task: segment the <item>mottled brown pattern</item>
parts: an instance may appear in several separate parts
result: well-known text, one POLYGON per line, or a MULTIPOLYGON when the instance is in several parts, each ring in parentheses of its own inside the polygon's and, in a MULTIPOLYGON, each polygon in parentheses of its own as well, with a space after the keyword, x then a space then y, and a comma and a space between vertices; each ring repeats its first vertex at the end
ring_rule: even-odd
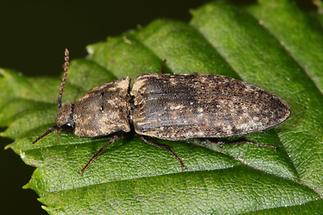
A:
POLYGON ((129 79, 125 79, 103 85, 92 90, 74 104, 64 104, 59 111, 56 122, 58 128, 65 126, 74 127, 74 132, 77 136, 92 137, 108 135, 119 131, 130 132, 130 122, 132 122, 136 133, 146 136, 156 137, 161 139, 176 140, 183 140, 193 138, 228 137, 259 131, 275 126, 285 120, 290 114, 287 104, 275 96, 256 87, 228 77, 207 75, 145 75, 139 77, 135 82, 131 91, 132 101, 129 94, 129 79))
POLYGON ((114 82, 108 83, 96 88, 89 92, 77 102, 74 104, 73 119, 75 124, 74 127, 74 133, 78 136, 90 137, 103 136, 119 131, 130 132, 129 117, 130 105, 129 101, 130 99, 128 94, 129 86, 129 79, 124 79, 114 82))
MULTIPOLYGON (((207 75, 146 75, 138 77, 131 90, 128 78, 103 85, 95 88, 75 103, 60 105, 63 87, 61 87, 58 103, 59 110, 56 120, 56 124, 35 139, 33 143, 37 142, 53 131, 67 128, 74 129, 74 135, 85 137, 105 136, 119 131, 130 132, 133 125, 135 132, 139 134, 144 142, 164 150, 173 155, 179 162, 182 168, 186 167, 183 161, 170 146, 152 141, 147 136, 170 140, 183 140, 195 138, 229 137, 263 130, 274 126, 284 121, 290 114, 287 104, 275 96, 256 87, 228 77, 207 75)), ((81 175, 94 160, 106 150, 108 146, 119 138, 118 132, 105 144, 97 150, 81 170, 81 175)))
POLYGON ((134 97, 134 106, 132 115, 135 131, 142 135, 171 140, 183 140, 193 138, 224 137, 247 134, 246 133, 261 131, 274 126, 285 120, 290 114, 287 104, 278 98, 261 89, 238 80, 223 76, 201 75, 146 75, 138 77, 131 92, 134 97))

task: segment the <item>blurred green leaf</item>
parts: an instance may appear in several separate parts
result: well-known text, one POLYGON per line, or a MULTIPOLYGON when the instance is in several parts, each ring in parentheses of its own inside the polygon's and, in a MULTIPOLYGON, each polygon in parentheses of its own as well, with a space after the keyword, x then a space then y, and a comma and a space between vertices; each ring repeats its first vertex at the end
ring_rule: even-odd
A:
POLYGON ((192 214, 236 214, 241 213, 270 214, 303 213, 314 214, 322 210, 323 182, 323 120, 322 74, 320 70, 323 56, 320 29, 307 21, 307 16, 291 1, 262 1, 246 6, 235 6, 223 0, 211 3, 193 11, 193 18, 190 24, 168 20, 156 20, 146 27, 137 29, 96 44, 88 45, 88 58, 72 61, 64 98, 64 102, 73 102, 93 87, 126 76, 133 78, 141 74, 162 72, 162 62, 166 59, 166 69, 175 73, 202 73, 219 74, 245 80, 261 87, 285 99, 290 105, 292 114, 289 120, 278 127, 261 133, 248 135, 248 139, 263 144, 277 145, 277 149, 258 148, 253 145, 226 145, 222 147, 197 141, 189 143, 164 141, 175 149, 185 162, 187 169, 183 172, 177 162, 165 152, 146 145, 136 138, 119 141, 110 147, 105 154, 98 158, 84 175, 80 176, 79 171, 89 158, 108 138, 80 138, 68 133, 52 134, 32 146, 31 141, 55 122, 57 89, 60 80, 49 78, 27 78, 12 70, 0 69, 0 125, 9 127, 0 135, 14 139, 14 143, 6 147, 13 149, 29 165, 37 167, 31 179, 25 188, 31 188, 38 193, 46 211, 52 214, 192 214), (276 17, 269 16, 267 11, 277 11, 276 17), (299 29, 296 33, 295 26, 299 29))

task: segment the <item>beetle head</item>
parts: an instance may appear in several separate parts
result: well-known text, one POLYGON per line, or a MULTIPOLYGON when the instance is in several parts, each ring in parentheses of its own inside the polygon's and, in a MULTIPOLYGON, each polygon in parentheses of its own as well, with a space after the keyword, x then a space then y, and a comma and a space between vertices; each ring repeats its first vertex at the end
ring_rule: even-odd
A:
POLYGON ((63 104, 61 108, 59 110, 56 119, 56 126, 61 128, 61 127, 65 126, 73 128, 74 126, 74 122, 73 115, 74 109, 73 111, 74 104, 63 104))

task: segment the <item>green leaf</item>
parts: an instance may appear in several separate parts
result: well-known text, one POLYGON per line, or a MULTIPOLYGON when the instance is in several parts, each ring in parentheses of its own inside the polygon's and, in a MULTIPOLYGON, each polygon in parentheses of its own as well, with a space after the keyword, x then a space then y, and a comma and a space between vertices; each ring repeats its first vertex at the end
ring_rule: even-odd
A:
POLYGON ((322 27, 323 25, 323 1, 321 0, 315 0, 311 2, 317 7, 317 11, 316 12, 318 13, 313 13, 314 17, 319 19, 318 20, 320 23, 322 27))
POLYGON ((163 151, 143 143, 137 138, 120 140, 108 148, 107 152, 97 159, 82 177, 78 172, 95 151, 106 142, 108 138, 79 138, 70 133, 51 134, 36 144, 30 144, 38 135, 55 122, 57 89, 60 80, 52 78, 28 78, 10 70, 0 68, 0 125, 9 127, 0 135, 14 139, 14 143, 6 147, 12 149, 29 165, 37 167, 26 187, 35 190, 39 195, 44 209, 51 214, 236 214, 240 213, 273 214, 302 213, 315 214, 322 210, 323 182, 323 111, 323 103, 320 67, 323 55, 318 49, 321 45, 322 34, 318 34, 320 28, 307 22, 307 16, 290 1, 261 1, 245 7, 232 5, 224 1, 218 1, 194 10, 191 24, 169 20, 157 20, 145 27, 127 32, 119 37, 109 38, 105 41, 87 46, 89 54, 87 58, 72 61, 64 97, 64 102, 73 102, 91 88, 110 81, 127 76, 134 78, 140 74, 161 72, 164 59, 167 72, 179 73, 202 73, 219 74, 245 80, 261 87, 285 99, 290 106, 292 114, 289 120, 280 126, 262 133, 251 134, 246 137, 256 143, 275 145, 276 149, 259 147, 249 144, 220 146, 202 141, 178 142, 161 141, 172 146, 185 162, 187 169, 182 171, 177 161, 163 151), (263 11, 279 10, 274 18, 263 11), (293 35, 294 24, 301 29, 299 35, 293 35), (307 42, 308 49, 304 49, 306 38, 316 38, 307 42))
POLYGON ((266 28, 278 39, 280 43, 286 50, 298 63, 314 82, 321 92, 323 94, 323 75, 322 71, 323 65, 323 57, 322 53, 323 47, 323 29, 320 28, 319 23, 316 22, 309 17, 298 8, 295 1, 289 0, 273 1, 275 0, 258 0, 259 4, 253 5, 248 8, 252 15, 254 15, 256 19, 258 19, 260 24, 266 28), (269 15, 274 13, 276 14, 275 16, 269 15))
POLYGON ((320 215, 323 210, 323 201, 321 200, 315 200, 317 201, 312 201, 302 205, 293 206, 276 208, 272 209, 261 210, 256 212, 244 213, 244 215, 248 214, 251 215, 255 215, 259 214, 264 215, 278 215, 293 214, 312 215, 320 215))

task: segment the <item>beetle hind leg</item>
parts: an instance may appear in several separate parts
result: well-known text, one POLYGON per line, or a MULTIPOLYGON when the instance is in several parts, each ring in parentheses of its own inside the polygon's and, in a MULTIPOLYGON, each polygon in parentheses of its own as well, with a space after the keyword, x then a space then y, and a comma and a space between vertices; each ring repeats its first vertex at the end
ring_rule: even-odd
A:
POLYGON ((171 146, 161 143, 159 143, 150 138, 142 136, 140 136, 140 139, 145 143, 149 145, 151 145, 161 149, 167 152, 173 156, 179 163, 183 171, 186 167, 181 157, 180 158, 174 150, 173 150, 171 146))

